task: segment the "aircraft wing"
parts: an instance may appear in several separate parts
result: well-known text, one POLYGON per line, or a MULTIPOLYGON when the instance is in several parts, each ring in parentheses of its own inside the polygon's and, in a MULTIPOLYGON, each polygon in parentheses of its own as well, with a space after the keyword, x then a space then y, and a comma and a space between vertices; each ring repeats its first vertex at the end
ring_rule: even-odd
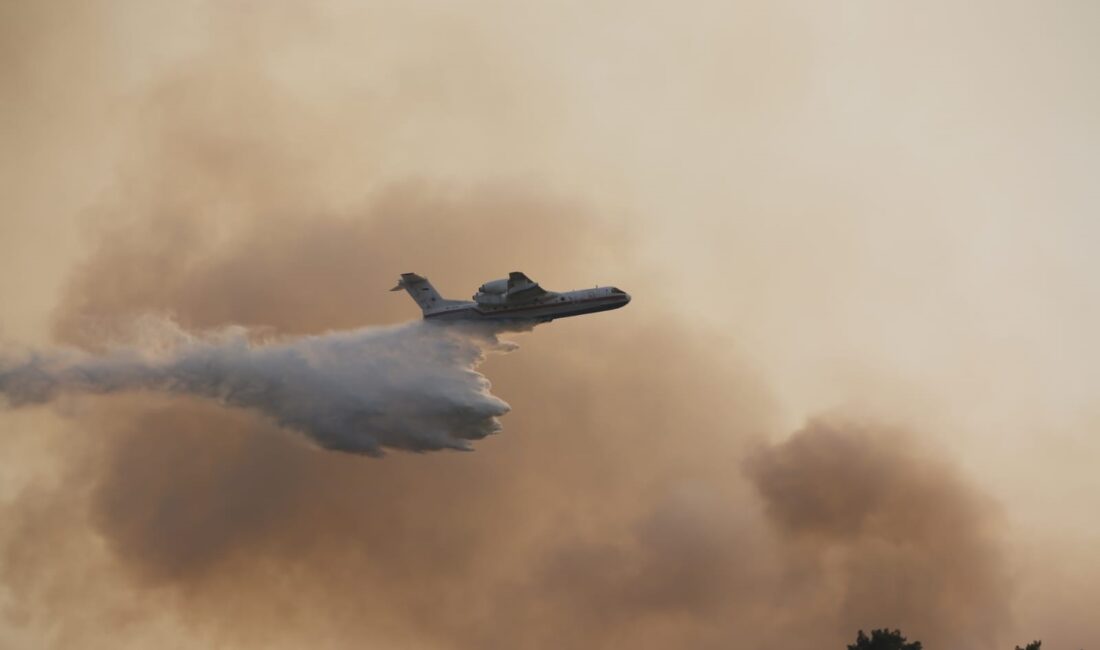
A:
POLYGON ((546 295, 548 292, 541 288, 538 283, 532 280, 522 272, 514 271, 509 274, 508 283, 508 295, 521 297, 525 299, 535 299, 546 295))

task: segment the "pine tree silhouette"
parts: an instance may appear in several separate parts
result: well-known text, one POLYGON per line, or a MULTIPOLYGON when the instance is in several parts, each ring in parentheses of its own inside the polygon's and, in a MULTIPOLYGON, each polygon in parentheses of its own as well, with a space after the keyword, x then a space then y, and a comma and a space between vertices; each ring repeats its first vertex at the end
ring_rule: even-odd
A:
POLYGON ((872 631, 870 638, 860 629, 855 644, 847 646, 848 650, 922 650, 922 645, 919 641, 907 642, 906 638, 901 634, 899 630, 877 629, 872 631))

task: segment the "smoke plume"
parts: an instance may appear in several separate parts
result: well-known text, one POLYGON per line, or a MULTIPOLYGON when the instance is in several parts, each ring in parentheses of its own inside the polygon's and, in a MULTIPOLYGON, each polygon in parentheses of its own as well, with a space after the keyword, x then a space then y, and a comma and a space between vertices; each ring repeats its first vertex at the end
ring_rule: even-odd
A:
POLYGON ((998 508, 947 463, 920 450, 909 434, 885 427, 835 419, 816 419, 780 443, 750 456, 745 472, 763 500, 766 517, 785 543, 787 552, 816 568, 811 573, 828 591, 835 588, 836 616, 851 627, 891 626, 909 630, 934 630, 935 641, 942 646, 998 647, 997 622, 1006 618, 1006 594, 1011 591, 1000 548, 1001 523, 998 508))
POLYGON ((150 390, 209 398, 234 407, 254 409, 285 428, 304 433, 324 448, 376 456, 385 448, 419 451, 446 449, 469 450, 471 443, 501 429, 497 418, 510 410, 507 404, 489 393, 489 381, 475 370, 487 349, 508 349, 496 339, 493 328, 474 325, 442 325, 420 322, 398 326, 329 333, 283 341, 253 342, 242 327, 200 336, 190 335, 171 323, 146 321, 144 331, 154 328, 161 345, 153 348, 116 348, 100 356, 73 349, 31 354, 25 361, 0 364, 0 392, 15 406, 47 402, 62 392, 111 393, 133 390, 150 390))

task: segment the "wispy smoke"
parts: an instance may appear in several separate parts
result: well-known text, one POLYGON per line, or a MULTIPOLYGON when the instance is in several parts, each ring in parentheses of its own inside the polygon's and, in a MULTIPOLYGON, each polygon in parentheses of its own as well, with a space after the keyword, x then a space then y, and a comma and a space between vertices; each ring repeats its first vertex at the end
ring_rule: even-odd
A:
POLYGON ((107 393, 135 390, 149 390, 211 398, 229 406, 258 410, 283 427, 304 433, 324 448, 376 456, 386 448, 423 452, 442 449, 470 450, 470 442, 501 430, 498 417, 509 411, 509 405, 489 393, 490 382, 475 369, 488 349, 505 350, 509 344, 499 342, 492 329, 473 325, 443 326, 420 322, 384 328, 369 328, 270 342, 254 342, 245 328, 230 328, 206 335, 190 335, 171 322, 145 322, 155 328, 154 344, 116 348, 97 356, 69 348, 28 355, 19 361, 0 361, 0 392, 12 406, 49 402, 62 392, 107 393))

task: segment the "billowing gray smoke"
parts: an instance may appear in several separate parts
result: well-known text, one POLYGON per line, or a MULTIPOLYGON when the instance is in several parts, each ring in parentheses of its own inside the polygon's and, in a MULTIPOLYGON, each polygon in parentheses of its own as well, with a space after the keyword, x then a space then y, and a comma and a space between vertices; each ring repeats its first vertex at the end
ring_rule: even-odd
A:
POLYGON ((258 343, 245 328, 235 327, 201 335, 191 335, 169 321, 145 321, 141 330, 155 335, 144 344, 116 347, 99 356, 68 348, 27 355, 18 360, 0 361, 0 392, 12 406, 45 403, 66 392, 107 393, 134 390, 148 390, 202 396, 228 405, 260 411, 283 427, 304 433, 325 448, 377 456, 385 447, 420 452, 443 449, 470 450, 470 442, 501 430, 498 417, 509 411, 507 403, 489 393, 489 381, 475 370, 487 350, 508 350, 511 344, 498 342, 495 329, 471 324, 446 326, 420 322, 388 327, 370 328, 258 343))

